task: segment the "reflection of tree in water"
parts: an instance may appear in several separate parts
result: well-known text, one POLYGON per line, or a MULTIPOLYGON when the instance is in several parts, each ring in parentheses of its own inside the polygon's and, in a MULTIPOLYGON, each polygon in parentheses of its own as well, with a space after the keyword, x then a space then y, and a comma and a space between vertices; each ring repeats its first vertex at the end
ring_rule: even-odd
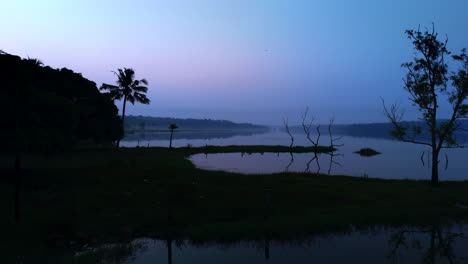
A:
POLYGON ((403 249, 412 249, 422 251, 421 259, 421 263, 430 264, 434 264, 438 260, 443 261, 444 259, 450 263, 460 263, 468 259, 465 257, 459 257, 455 255, 454 244, 457 239, 466 239, 463 233, 452 232, 449 230, 445 230, 439 225, 434 225, 427 229, 409 229, 401 230, 393 234, 389 241, 390 247, 390 251, 388 257, 389 262, 394 263, 398 263, 399 252, 403 249), (423 248, 423 239, 428 238, 428 248, 423 248), (421 238, 422 235, 426 235, 425 237, 421 238))
POLYGON ((172 258, 173 254, 172 250, 172 246, 174 243, 176 247, 180 249, 183 247, 186 247, 185 241, 181 239, 175 239, 175 240, 170 237, 169 236, 166 240, 167 254, 167 256, 168 264, 172 264, 172 258))
POLYGON ((291 165, 293 164, 294 160, 294 156, 292 152, 289 152, 291 159, 290 157, 290 162, 288 164, 285 169, 285 172, 288 172, 291 165))
MULTIPOLYGON (((135 240, 131 242, 125 242, 113 244, 105 244, 98 247, 75 253, 76 257, 77 263, 89 263, 110 264, 133 263, 136 259, 136 257, 146 251, 151 241, 152 240, 135 240)), ((175 238, 169 235, 163 242, 167 249, 167 263, 172 264, 173 256, 173 248, 174 246, 179 249, 186 248, 185 240, 175 238)), ((156 242, 160 240, 155 240, 156 242)))
MULTIPOLYGON (((314 145, 312 146, 318 147, 321 134, 320 133, 320 125, 316 125, 317 136, 315 141, 311 137, 311 128, 314 120, 313 116, 308 126, 306 123, 308 111, 307 107, 305 111, 301 116, 302 120, 302 126, 307 139, 314 145)), ((328 133, 330 141, 329 146, 330 148, 335 149, 344 145, 345 144, 337 144, 337 142, 341 140, 343 136, 335 137, 333 136, 332 129, 335 119, 333 115, 329 120, 328 129, 328 133)), ((317 168, 316 174, 319 174, 321 169, 320 165, 319 156, 318 154, 314 152, 314 156, 306 163, 306 167, 305 172, 307 173, 311 173, 310 164, 315 160, 317 168)), ((333 165, 337 165, 341 167, 340 163, 333 159, 338 156, 343 156, 343 154, 338 154, 333 151, 325 154, 330 156, 329 165, 327 173, 330 176, 333 165)))
POLYGON ((321 169, 317 153, 313 152, 314 156, 306 163, 306 167, 305 172, 307 173, 311 173, 310 166, 310 165, 315 159, 317 167, 317 171, 316 174, 319 174, 321 169))
POLYGON ((335 157, 340 156, 345 156, 342 154, 336 153, 335 155, 335 152, 328 153, 329 157, 330 156, 328 172, 327 171, 328 175, 331 175, 331 172, 333 165, 339 165, 337 166, 342 167, 342 165, 338 162, 334 160, 335 157))
POLYGON ((98 263, 103 264, 126 263, 130 263, 135 260, 136 256, 147 250, 147 243, 140 241, 134 241, 132 242, 126 242, 114 244, 107 244, 81 252, 76 253, 76 260, 80 263, 98 263))
MULTIPOLYGON (((320 161, 319 157, 321 156, 317 153, 313 153, 313 157, 306 163, 306 168, 304 172, 307 173, 312 173, 310 168, 313 161, 315 161, 317 169, 314 173, 319 174, 321 170, 320 161)), ((344 155, 342 154, 337 153, 333 152, 329 152, 331 153, 324 153, 322 154, 327 155, 330 157, 329 162, 329 164, 327 172, 328 175, 331 175, 331 172, 334 165, 342 166, 340 163, 335 160, 335 157, 342 156, 344 155)))
MULTIPOLYGON (((436 264, 434 263, 464 263, 468 260, 465 256, 455 255, 460 253, 460 249, 456 252, 455 244, 460 243, 460 240, 466 241, 467 237, 462 233, 454 232, 448 227, 444 229, 439 224, 426 228, 410 227, 406 229, 400 229, 394 232, 388 241, 389 253, 387 256, 387 263, 398 263, 407 261, 402 258, 406 252, 401 251, 410 250, 411 255, 415 255, 421 260, 414 263, 436 264)), ((275 239, 270 232, 266 232, 263 237, 256 240, 184 240, 172 234, 168 234, 163 238, 154 240, 155 243, 161 242, 167 250, 167 263, 172 264, 173 260, 174 248, 181 250, 185 248, 202 248, 215 247, 218 249, 228 249, 241 246, 262 249, 265 259, 268 260, 272 258, 272 253, 278 246, 296 248, 313 247, 317 241, 321 236, 309 236, 296 239, 275 239)), ((138 239, 131 242, 127 242, 115 244, 108 244, 83 252, 78 252, 75 254, 77 263, 99 263, 103 264, 124 263, 133 263, 138 255, 149 249, 152 239, 138 239)), ((349 236, 353 236, 353 232, 345 231, 322 236, 324 238, 337 238, 349 236)), ((385 259, 385 254, 381 256, 385 259)))

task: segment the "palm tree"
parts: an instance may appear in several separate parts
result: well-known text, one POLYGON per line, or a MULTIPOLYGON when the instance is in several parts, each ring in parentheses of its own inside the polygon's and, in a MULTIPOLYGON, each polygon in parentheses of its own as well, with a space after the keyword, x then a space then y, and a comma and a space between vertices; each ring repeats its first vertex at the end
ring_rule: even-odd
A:
MULTIPOLYGON (((113 100, 119 100, 123 98, 122 121, 122 127, 124 127, 125 112, 127 99, 132 105, 136 102, 149 105, 150 101, 145 94, 148 90, 148 82, 144 79, 139 80, 135 80, 135 71, 130 68, 123 68, 125 69, 120 69, 116 72, 112 71, 118 78, 116 82, 117 86, 104 83, 100 88, 100 90, 108 90, 110 95, 113 100)), ((119 147, 120 139, 117 142, 117 147, 119 147)))
POLYGON ((169 148, 172 148, 172 142, 174 130, 178 128, 179 127, 175 124, 170 124, 169 127, 168 127, 171 133, 170 138, 170 143, 169 148))

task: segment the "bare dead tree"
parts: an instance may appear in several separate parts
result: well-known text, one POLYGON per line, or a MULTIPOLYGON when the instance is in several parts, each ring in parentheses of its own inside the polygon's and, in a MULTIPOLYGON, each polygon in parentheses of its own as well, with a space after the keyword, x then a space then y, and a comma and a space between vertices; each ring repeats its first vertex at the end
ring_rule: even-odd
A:
POLYGON ((285 130, 290 137, 291 139, 290 147, 293 147, 294 142, 294 138, 291 132, 290 133, 290 129, 288 123, 288 119, 286 118, 287 119, 283 119, 283 122, 285 130))
POLYGON ((334 115, 332 115, 329 120, 328 128, 328 132, 330 140, 330 148, 333 150, 328 154, 330 157, 330 161, 328 171, 328 175, 330 175, 333 164, 335 164, 341 167, 342 165, 334 160, 334 157, 339 156, 343 156, 343 154, 337 153, 335 153, 336 147, 344 146, 344 144, 339 144, 335 143, 337 142, 343 138, 343 136, 335 137, 333 135, 332 130, 333 124, 334 126, 335 119, 334 115))
POLYGON ((309 109, 307 106, 305 110, 302 114, 301 112, 302 126, 303 129, 307 139, 316 147, 319 145, 320 135, 321 137, 320 128, 320 124, 316 126, 317 137, 314 141, 311 136, 312 133, 313 123, 315 119, 312 116, 310 122, 307 122, 307 120, 309 109))

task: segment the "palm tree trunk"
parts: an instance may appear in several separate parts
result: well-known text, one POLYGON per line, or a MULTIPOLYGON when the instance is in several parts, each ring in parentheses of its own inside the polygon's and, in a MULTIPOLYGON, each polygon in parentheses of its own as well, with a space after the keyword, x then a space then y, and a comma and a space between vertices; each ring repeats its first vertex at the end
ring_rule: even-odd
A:
MULTIPOLYGON (((122 113, 122 128, 124 132, 124 136, 125 134, 125 129, 124 124, 125 114, 126 106, 127 96, 124 96, 123 106, 122 113)), ((121 139, 118 139, 116 147, 119 148, 120 140, 121 139)))
POLYGON ((171 130, 170 141, 169 149, 170 148, 172 148, 172 146, 173 132, 175 131, 171 130))

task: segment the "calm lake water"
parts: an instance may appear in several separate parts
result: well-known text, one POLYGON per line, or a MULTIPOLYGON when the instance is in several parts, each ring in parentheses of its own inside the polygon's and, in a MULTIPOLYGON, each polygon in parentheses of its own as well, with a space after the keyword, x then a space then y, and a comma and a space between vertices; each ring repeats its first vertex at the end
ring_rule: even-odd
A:
MULTIPOLYGON (((344 146, 339 147, 334 156, 326 154, 318 154, 316 158, 313 153, 297 154, 284 153, 244 154, 240 153, 202 154, 193 155, 190 159, 198 168, 210 170, 222 170, 243 173, 273 173, 286 171, 320 173, 335 175, 348 175, 362 177, 370 177, 390 179, 430 179, 429 149, 424 146, 384 139, 345 136, 338 142, 344 146), (372 157, 363 157, 353 152, 365 147, 369 147, 383 153, 372 157)), ((178 147, 190 145, 196 146, 215 145, 290 145, 289 136, 284 132, 277 130, 273 130, 266 133, 245 133, 239 136, 232 133, 226 133, 188 132, 175 134, 174 146, 178 147)), ((444 149, 440 155, 440 180, 468 180, 468 149, 444 149)), ((151 135, 132 135, 121 142, 122 146, 133 147, 138 145, 143 146, 168 146, 168 132, 151 135)), ((307 146, 311 145, 302 133, 294 134, 295 140, 295 145, 307 146)), ((321 136, 320 145, 330 145, 328 136, 321 136)))
POLYGON ((161 263, 214 263, 242 263, 246 264, 257 263, 371 263, 467 263, 468 256, 467 238, 464 234, 468 231, 468 225, 453 225, 447 226, 409 227, 399 228, 378 228, 362 231, 353 231, 343 234, 326 235, 314 237, 300 241, 278 241, 265 239, 260 241, 226 243, 178 241, 170 240, 135 239, 132 243, 120 244, 112 244, 79 252, 75 256, 80 260, 84 260, 92 256, 101 256, 101 263, 131 263, 138 264, 161 263))

